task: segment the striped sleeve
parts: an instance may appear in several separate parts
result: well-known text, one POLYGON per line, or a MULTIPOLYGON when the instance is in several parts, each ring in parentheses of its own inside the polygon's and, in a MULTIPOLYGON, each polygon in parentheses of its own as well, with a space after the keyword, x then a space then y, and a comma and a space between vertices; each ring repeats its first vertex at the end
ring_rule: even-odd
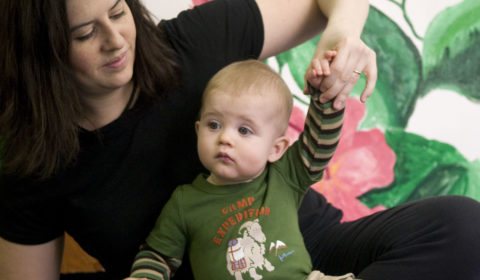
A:
POLYGON ((310 104, 301 141, 300 156, 311 177, 321 176, 324 170, 333 156, 339 141, 343 122, 344 110, 334 110, 332 101, 322 104, 318 99, 320 92, 309 85, 308 87, 311 98, 310 104))
POLYGON ((147 246, 146 246, 138 252, 136 256, 131 270, 130 277, 135 278, 147 278, 153 280, 167 280, 171 279, 178 268, 181 264, 181 259, 163 257, 162 255, 147 246))

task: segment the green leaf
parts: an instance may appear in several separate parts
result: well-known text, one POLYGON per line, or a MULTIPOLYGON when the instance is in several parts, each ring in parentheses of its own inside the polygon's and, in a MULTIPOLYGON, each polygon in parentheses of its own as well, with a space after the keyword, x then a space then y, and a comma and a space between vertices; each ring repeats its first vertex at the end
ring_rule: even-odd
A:
POLYGON ((479 199, 478 187, 478 183, 471 180, 470 177, 479 178, 478 173, 476 174, 471 172, 467 164, 446 164, 444 165, 440 165, 436 167, 419 183, 417 188, 410 194, 407 200, 412 201, 427 197, 443 195, 463 195, 468 196, 479 199), (470 187, 471 183, 476 184, 477 183, 477 187, 470 187))
POLYGON ((290 50, 280 54, 276 56, 280 68, 281 70, 284 65, 288 65, 290 71, 296 83, 300 89, 304 89, 304 75, 311 61, 320 37, 322 36, 320 34, 314 38, 290 50))
POLYGON ((425 79, 422 89, 422 94, 426 94, 433 89, 438 88, 443 88, 453 90, 462 94, 471 100, 480 102, 480 84, 478 80, 478 76, 480 72, 480 1, 476 0, 465 0, 457 5, 446 9, 437 15, 430 24, 425 34, 423 52, 423 75, 425 79))
MULTIPOLYGON (((391 127, 405 128, 411 114, 418 96, 417 90, 421 77, 421 61, 419 53, 409 37, 392 20, 372 6, 363 32, 362 38, 366 44, 376 52, 377 56, 378 78, 376 89, 374 93, 367 103, 367 115, 360 127, 366 129, 381 126, 386 128, 391 127)), ((353 91, 360 92, 361 83, 353 91)))
POLYGON ((480 163, 477 161, 470 163, 451 145, 432 140, 428 140, 420 136, 402 131, 398 130, 390 130, 385 133, 387 141, 396 154, 397 158, 395 169, 395 181, 388 187, 371 191, 361 197, 360 200, 370 207, 381 205, 388 207, 392 207, 402 203, 428 197, 441 195, 454 194, 468 196, 480 200, 480 163))
MULTIPOLYGON (((367 113, 360 128, 365 129, 376 127, 398 127, 402 128, 406 126, 417 98, 417 90, 420 79, 420 60, 418 51, 411 41, 393 21, 371 5, 370 11, 362 37, 365 43, 377 53, 378 78, 374 94, 369 99, 367 103, 367 113)), ((287 63, 292 76, 302 90, 304 85, 303 77, 315 50, 320 36, 317 37, 299 46, 277 56, 280 69, 287 63)), ((366 77, 362 76, 350 95, 358 97, 364 89, 366 77)))

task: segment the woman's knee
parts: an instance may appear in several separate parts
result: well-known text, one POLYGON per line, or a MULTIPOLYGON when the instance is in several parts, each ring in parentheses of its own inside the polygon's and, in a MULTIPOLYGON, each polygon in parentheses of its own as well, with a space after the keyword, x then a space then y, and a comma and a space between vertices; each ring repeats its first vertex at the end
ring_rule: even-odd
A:
POLYGON ((474 199, 463 196, 452 195, 448 196, 440 196, 425 200, 428 205, 419 214, 427 212, 430 217, 429 218, 438 223, 455 243, 468 243, 475 240, 476 244, 480 238, 480 223, 478 222, 480 219, 480 203, 474 199))
POLYGON ((473 199, 468 197, 455 195, 451 195, 447 196, 441 196, 435 197, 430 199, 430 203, 431 211, 438 217, 450 223, 459 225, 463 223, 470 224, 478 224, 478 220, 480 217, 480 203, 473 199))

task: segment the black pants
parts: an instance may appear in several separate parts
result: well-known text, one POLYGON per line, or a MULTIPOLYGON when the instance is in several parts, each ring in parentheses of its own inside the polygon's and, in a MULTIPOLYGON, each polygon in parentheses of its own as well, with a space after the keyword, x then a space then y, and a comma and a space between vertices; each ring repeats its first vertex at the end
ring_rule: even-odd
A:
POLYGON ((352 222, 340 223, 341 213, 329 205, 322 196, 311 191, 306 196, 299 212, 300 224, 307 247, 311 255, 314 267, 327 274, 336 275, 352 272, 359 278, 367 280, 417 280, 448 280, 480 280, 480 204, 473 199, 457 196, 443 196, 426 199, 404 204, 352 222))

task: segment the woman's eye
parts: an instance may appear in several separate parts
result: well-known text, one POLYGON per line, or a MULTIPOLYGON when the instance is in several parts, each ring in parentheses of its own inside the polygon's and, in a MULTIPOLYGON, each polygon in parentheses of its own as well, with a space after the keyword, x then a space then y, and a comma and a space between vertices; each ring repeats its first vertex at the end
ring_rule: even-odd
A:
POLYGON ((112 19, 116 19, 121 18, 124 14, 125 16, 125 11, 122 11, 118 13, 111 16, 112 19))
POLYGON ((214 130, 219 128, 221 126, 216 122, 210 122, 209 121, 208 126, 210 129, 214 129, 214 130))
POLYGON ((251 133, 251 132, 248 128, 242 127, 240 127, 238 131, 239 131, 239 133, 243 135, 247 135, 251 133))
POLYGON ((92 36, 93 38, 93 36, 95 32, 95 30, 92 30, 91 32, 85 35, 77 37, 76 39, 80 41, 84 41, 90 39, 92 36))

